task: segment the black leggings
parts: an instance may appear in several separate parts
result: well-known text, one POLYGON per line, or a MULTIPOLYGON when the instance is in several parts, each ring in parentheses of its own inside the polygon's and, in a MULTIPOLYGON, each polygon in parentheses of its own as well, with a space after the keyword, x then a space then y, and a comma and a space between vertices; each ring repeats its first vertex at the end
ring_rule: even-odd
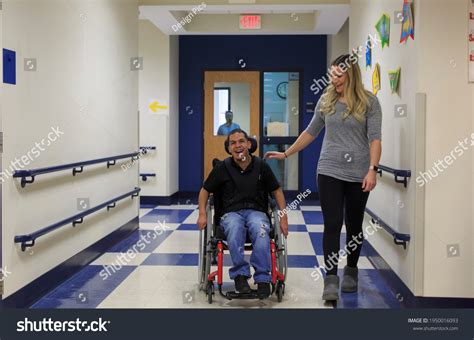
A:
MULTIPOLYGON (((340 236, 344 217, 346 229, 346 246, 343 251, 347 256, 347 265, 351 267, 357 267, 357 263, 359 258, 363 239, 362 229, 365 207, 369 196, 369 192, 362 192, 362 183, 344 181, 326 175, 318 174, 318 185, 320 200, 324 221, 323 247, 326 273, 328 275, 337 275, 337 266, 340 248, 340 236)), ((340 255, 344 256, 342 250, 340 255)))

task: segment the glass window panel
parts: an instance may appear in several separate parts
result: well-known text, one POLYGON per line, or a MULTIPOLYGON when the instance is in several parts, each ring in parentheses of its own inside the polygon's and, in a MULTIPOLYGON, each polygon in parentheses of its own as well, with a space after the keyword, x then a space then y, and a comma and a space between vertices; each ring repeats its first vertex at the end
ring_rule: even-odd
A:
MULTIPOLYGON (((281 186, 283 190, 298 190, 298 164, 299 154, 295 154, 289 158, 282 161, 274 159, 265 160, 270 167, 275 175, 281 186)), ((288 145, 282 144, 264 144, 263 147, 263 154, 269 151, 278 151, 282 152, 287 149, 288 145)))
POLYGON ((264 72, 263 79, 264 93, 263 98, 264 102, 263 109, 264 118, 263 122, 264 126, 264 136, 277 136, 281 137, 294 136, 298 136, 299 132, 299 72, 264 72))
POLYGON ((249 133, 250 123, 250 83, 226 82, 216 82, 214 85, 214 135, 222 135, 226 136, 229 132, 236 128, 240 128, 249 133), (226 111, 232 111, 232 114, 226 114, 226 111))

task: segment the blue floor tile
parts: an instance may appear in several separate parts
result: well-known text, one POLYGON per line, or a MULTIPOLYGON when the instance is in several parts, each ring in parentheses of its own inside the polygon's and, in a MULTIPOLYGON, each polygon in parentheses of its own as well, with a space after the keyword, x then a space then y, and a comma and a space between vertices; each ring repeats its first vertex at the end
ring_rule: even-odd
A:
POLYGON ((157 207, 157 205, 155 204, 140 204, 140 209, 153 209, 157 207))
POLYGON ((141 265, 152 265, 173 266, 198 266, 198 254, 166 254, 154 253, 149 255, 141 265))
MULTIPOLYGON (((337 308, 390 308, 392 309, 403 308, 402 303, 397 299, 396 294, 391 291, 380 274, 377 270, 359 270, 359 285, 357 293, 340 293, 340 299, 337 304, 337 308)), ((343 271, 339 270, 338 274, 342 277, 343 271)))
POLYGON ((36 302, 31 308, 95 308, 137 267, 135 266, 125 266, 107 276, 102 266, 95 266, 89 265, 83 269, 78 273, 36 302))
MULTIPOLYGON (((316 254, 319 255, 323 255, 323 233, 317 232, 319 233, 315 233, 311 232, 309 234, 312 244, 316 254)), ((361 251, 360 256, 368 256, 373 254, 373 248, 369 245, 367 245, 367 241, 365 239, 363 242, 361 251)), ((345 233, 341 233, 340 244, 340 249, 344 249, 346 245, 346 235, 345 233)), ((348 247, 348 250, 350 250, 350 247, 348 247)))
POLYGON ((306 225, 302 224, 290 224, 288 227, 289 232, 306 232, 308 231, 306 225))
POLYGON ((140 218, 140 222, 153 223, 161 222, 176 223, 182 223, 194 210, 174 209, 155 209, 140 218))
POLYGON ((303 217, 305 221, 306 224, 324 224, 323 217, 323 215, 321 211, 302 211, 303 217))
POLYGON ((288 268, 311 268, 318 267, 318 262, 316 256, 312 255, 288 255, 288 268))
POLYGON ((198 226, 195 224, 182 224, 176 229, 178 230, 182 230, 186 231, 187 230, 194 231, 199 230, 198 226))

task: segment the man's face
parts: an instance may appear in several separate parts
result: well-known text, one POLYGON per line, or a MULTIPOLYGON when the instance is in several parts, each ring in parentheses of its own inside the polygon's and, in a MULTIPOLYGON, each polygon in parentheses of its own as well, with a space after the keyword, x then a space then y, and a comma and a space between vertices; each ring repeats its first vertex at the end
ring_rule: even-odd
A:
POLYGON ((240 132, 238 132, 229 136, 229 150, 231 153, 235 161, 242 161, 244 156, 247 160, 247 157, 249 157, 249 150, 251 146, 251 142, 246 139, 244 134, 240 132))
POLYGON ((225 115, 227 123, 228 122, 232 122, 233 118, 233 113, 231 112, 227 112, 225 115))

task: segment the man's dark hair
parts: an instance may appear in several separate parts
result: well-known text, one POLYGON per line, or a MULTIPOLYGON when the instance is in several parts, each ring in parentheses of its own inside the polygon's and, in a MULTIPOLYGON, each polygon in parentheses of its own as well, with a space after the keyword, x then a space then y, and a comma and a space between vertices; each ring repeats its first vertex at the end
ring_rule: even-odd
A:
POLYGON ((236 133, 242 133, 247 141, 248 141, 249 137, 248 139, 248 134, 243 130, 239 128, 233 130, 228 134, 227 139, 227 144, 231 143, 230 142, 230 136, 236 133))

